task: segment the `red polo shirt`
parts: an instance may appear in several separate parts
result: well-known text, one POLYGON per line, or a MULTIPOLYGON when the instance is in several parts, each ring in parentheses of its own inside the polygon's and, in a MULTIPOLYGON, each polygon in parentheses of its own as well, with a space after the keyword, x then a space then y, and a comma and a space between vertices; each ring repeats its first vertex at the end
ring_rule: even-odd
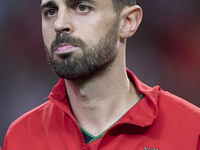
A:
POLYGON ((200 150, 200 142, 199 138, 200 132, 200 109, 186 101, 163 90, 158 85, 152 88, 142 83, 134 74, 127 70, 128 75, 130 79, 136 86, 139 91, 146 96, 134 106, 116 123, 105 132, 102 137, 88 144, 86 144, 83 138, 82 133, 71 111, 66 94, 64 81, 62 78, 54 88, 48 97, 49 101, 23 115, 11 124, 6 135, 3 150, 180 150, 200 150))

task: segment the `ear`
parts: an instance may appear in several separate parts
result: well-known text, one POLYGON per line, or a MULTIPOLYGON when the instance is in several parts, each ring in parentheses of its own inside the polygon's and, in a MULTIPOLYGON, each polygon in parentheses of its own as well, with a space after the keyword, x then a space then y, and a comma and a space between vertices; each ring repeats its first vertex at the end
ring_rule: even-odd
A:
POLYGON ((128 6, 123 9, 120 14, 120 37, 125 39, 131 37, 136 31, 142 20, 142 15, 143 17, 142 9, 137 5, 133 5, 135 6, 128 7, 128 6))

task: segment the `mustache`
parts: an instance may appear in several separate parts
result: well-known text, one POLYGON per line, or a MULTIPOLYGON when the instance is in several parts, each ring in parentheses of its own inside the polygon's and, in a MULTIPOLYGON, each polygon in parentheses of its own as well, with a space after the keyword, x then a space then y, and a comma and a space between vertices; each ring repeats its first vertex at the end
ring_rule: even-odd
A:
POLYGON ((55 39, 52 43, 51 46, 51 50, 54 51, 58 48, 57 47, 61 45, 62 44, 66 44, 74 46, 79 47, 83 50, 87 49, 86 48, 86 45, 81 38, 75 37, 70 36, 68 33, 60 33, 62 34, 57 34, 55 39))

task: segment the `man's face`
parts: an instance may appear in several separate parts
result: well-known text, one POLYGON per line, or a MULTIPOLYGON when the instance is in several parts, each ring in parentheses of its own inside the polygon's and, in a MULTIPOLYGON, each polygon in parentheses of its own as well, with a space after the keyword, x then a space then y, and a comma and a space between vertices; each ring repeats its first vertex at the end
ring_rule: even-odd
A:
POLYGON ((105 68, 114 61, 116 56, 117 52, 116 48, 118 39, 118 17, 116 17, 116 13, 114 11, 111 0, 46 0, 42 0, 42 25, 43 35, 45 47, 47 58, 53 69, 59 77, 74 80, 87 78, 105 68))

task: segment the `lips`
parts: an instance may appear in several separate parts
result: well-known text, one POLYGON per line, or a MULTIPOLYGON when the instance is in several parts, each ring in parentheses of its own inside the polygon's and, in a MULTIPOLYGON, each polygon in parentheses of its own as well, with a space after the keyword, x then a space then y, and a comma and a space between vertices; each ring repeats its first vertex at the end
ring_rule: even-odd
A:
POLYGON ((56 54, 63 54, 68 53, 78 48, 76 46, 68 45, 61 45, 57 47, 55 51, 56 54))

